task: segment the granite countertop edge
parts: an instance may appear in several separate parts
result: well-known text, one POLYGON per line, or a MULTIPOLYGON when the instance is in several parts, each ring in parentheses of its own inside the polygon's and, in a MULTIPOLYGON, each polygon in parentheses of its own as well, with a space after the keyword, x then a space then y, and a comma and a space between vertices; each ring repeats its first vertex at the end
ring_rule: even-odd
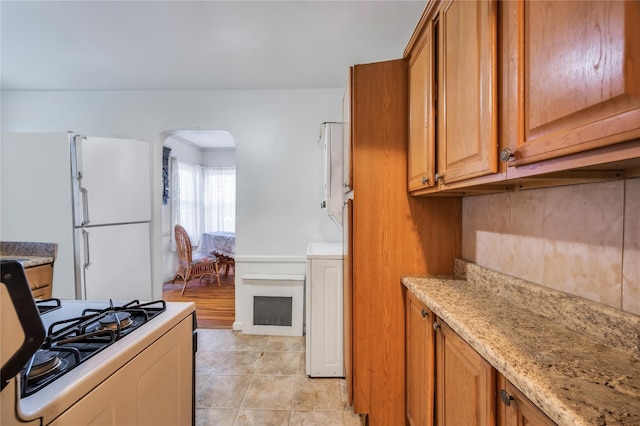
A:
POLYGON ((58 243, 34 242, 24 242, 0 241, 0 259, 5 260, 16 260, 20 262, 24 268, 29 268, 42 265, 54 263, 56 259, 58 243))
POLYGON ((5 260, 16 260, 20 262, 24 269, 43 265, 51 264, 55 261, 54 257, 40 256, 12 256, 0 255, 0 259, 5 260))
MULTIPOLYGON (((640 424, 640 359, 635 354, 590 338, 588 334, 577 332, 556 319, 529 309, 537 304, 533 301, 525 306, 516 298, 505 298, 498 284, 496 291, 468 280, 466 271, 456 267, 456 276, 402 276, 402 284, 467 342, 474 349, 555 422, 560 425, 640 424)), ((533 284, 530 298, 544 290, 533 284)), ((583 308, 584 300, 576 298, 579 308, 583 308)), ((564 300, 558 303, 571 303, 574 299, 564 300)))

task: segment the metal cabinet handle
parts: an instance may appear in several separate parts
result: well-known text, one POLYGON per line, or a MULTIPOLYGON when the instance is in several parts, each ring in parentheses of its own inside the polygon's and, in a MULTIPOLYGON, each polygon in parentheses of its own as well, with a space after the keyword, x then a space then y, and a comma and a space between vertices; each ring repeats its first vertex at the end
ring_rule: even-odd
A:
POLYGON ((422 184, 424 185, 429 183, 429 179, 425 176, 423 176, 421 180, 422 184))
POLYGON ((423 309, 421 310, 421 314, 423 318, 427 317, 428 313, 427 310, 423 309))
POLYGON ((511 405, 511 401, 515 400, 514 399, 513 396, 509 395, 505 389, 501 389, 500 392, 500 398, 503 404, 508 407, 509 406, 511 405))
POLYGON ((435 320, 433 323, 433 327, 434 331, 439 331, 437 330, 441 327, 440 326, 435 320))
POLYGON ((444 176, 438 173, 436 173, 435 176, 435 182, 444 182, 444 176))
POLYGON ((515 153, 513 153, 508 147, 503 149, 500 153, 500 160, 505 163, 510 161, 514 159, 515 157, 515 153))

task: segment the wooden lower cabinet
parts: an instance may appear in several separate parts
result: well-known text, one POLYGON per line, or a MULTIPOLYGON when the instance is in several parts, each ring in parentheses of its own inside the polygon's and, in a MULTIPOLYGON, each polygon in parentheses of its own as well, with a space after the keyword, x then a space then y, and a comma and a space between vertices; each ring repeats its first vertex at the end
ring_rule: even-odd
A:
POLYGON ((421 302, 410 291, 406 291, 405 298, 406 333, 406 425, 437 426, 466 426, 550 426, 556 424, 446 324, 421 302))
POLYGON ((434 380, 435 364, 434 360, 435 350, 434 330, 433 325, 435 318, 434 314, 411 293, 407 291, 405 299, 406 307, 406 397, 406 417, 408 425, 433 425, 434 411, 434 398, 435 384, 434 380))
POLYGON ((26 277, 28 281, 34 298, 37 299, 47 299, 52 297, 53 264, 53 263, 27 268, 25 270, 26 277))
POLYGON ((498 426, 551 426, 556 424, 539 409, 511 383, 498 373, 498 396, 499 400, 498 407, 498 426))
POLYGON ((473 349, 445 323, 437 318, 436 348, 436 418, 438 426, 476 425, 481 426, 487 426, 494 425, 496 421, 495 411, 496 395, 496 371, 488 362, 473 349))

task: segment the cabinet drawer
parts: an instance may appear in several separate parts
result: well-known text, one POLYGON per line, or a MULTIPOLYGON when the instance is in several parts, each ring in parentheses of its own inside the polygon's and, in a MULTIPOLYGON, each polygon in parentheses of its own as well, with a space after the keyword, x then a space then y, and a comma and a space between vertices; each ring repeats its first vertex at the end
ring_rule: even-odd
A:
POLYGON ((52 296, 52 290, 51 286, 45 286, 47 287, 43 287, 33 290, 32 291, 32 295, 34 299, 50 299, 52 296))
POLYGON ((52 287, 53 265, 51 264, 44 265, 28 268, 25 269, 26 277, 29 283, 30 287, 32 291, 45 287, 52 287))

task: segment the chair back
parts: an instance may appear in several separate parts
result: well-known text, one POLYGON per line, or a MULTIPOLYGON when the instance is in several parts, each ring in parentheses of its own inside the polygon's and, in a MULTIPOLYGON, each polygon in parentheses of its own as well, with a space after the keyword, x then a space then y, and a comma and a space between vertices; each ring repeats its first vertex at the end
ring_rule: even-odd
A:
POLYGON ((175 238, 179 260, 181 262, 192 263, 192 247, 189 235, 181 225, 177 224, 175 226, 175 238))

